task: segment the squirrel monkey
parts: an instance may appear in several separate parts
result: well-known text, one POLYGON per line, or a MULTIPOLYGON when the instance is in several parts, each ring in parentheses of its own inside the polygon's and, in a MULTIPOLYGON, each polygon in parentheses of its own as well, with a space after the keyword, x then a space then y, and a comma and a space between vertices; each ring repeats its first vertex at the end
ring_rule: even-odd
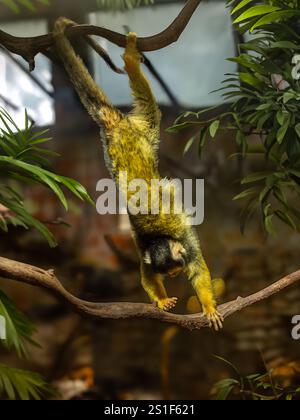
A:
MULTIPOLYGON (((161 114, 148 81, 141 69, 141 56, 137 48, 137 34, 129 33, 127 37, 127 45, 123 57, 134 100, 134 107, 131 113, 124 115, 114 107, 104 93, 96 84, 81 60, 76 54, 71 44, 65 35, 65 28, 76 23, 60 17, 55 24, 54 35, 57 51, 82 102, 91 116, 101 128, 101 133, 107 165, 114 180, 120 184, 120 173, 126 173, 128 182, 137 179, 145 180, 149 188, 152 179, 161 180, 158 169, 158 150, 160 138, 160 128, 161 114)), ((209 321, 209 325, 217 330, 222 328, 222 317, 218 312, 210 273, 204 260, 195 230, 188 223, 185 214, 165 214, 159 206, 158 214, 129 214, 133 234, 139 254, 141 263, 141 282, 151 301, 156 303, 159 308, 167 311, 173 308, 177 301, 176 297, 168 297, 163 281, 163 275, 175 276, 181 272, 185 273, 192 284, 205 314, 209 321)))

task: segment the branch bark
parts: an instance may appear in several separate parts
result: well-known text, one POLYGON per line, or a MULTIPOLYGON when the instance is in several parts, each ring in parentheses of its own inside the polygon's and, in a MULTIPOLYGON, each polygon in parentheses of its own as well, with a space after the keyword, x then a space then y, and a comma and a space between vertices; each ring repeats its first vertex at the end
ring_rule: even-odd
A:
MULTIPOLYGON (((192 16, 202 0, 188 0, 184 7, 174 21, 162 32, 153 36, 141 38, 138 39, 138 46, 141 51, 152 51, 161 49, 177 41, 183 31, 186 27, 192 16)), ((7 50, 23 57, 29 63, 30 69, 34 69, 34 60, 36 55, 41 52, 45 52, 53 45, 54 41, 52 33, 45 35, 33 37, 16 37, 0 30, 0 45, 4 46, 7 50)), ((95 35, 100 36, 108 40, 114 44, 124 48, 126 45, 126 36, 122 34, 115 32, 105 28, 91 25, 77 25, 67 29, 66 34, 69 38, 84 37, 91 35, 95 35)))
MULTIPOLYGON (((121 302, 113 303, 95 303, 82 300, 69 293, 62 285, 52 269, 47 271, 40 268, 0 257, 0 277, 6 280, 11 280, 46 289, 59 298, 67 302, 74 311, 81 315, 94 320, 109 319, 122 319, 143 318, 159 320, 159 321, 174 324, 192 330, 208 327, 208 322, 206 317, 202 314, 182 315, 165 312, 160 310, 152 304, 134 303, 121 302)), ((300 280, 300 269, 256 293, 245 298, 239 297, 234 301, 229 302, 219 306, 219 312, 223 315, 224 319, 244 309, 249 306, 268 298, 300 280)))

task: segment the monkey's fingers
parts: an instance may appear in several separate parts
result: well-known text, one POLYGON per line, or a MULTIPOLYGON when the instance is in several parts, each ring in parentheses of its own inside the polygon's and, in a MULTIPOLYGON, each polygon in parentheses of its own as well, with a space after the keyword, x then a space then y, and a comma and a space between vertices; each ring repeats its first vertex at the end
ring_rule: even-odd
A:
POLYGON ((223 327, 223 319, 222 315, 218 312, 217 311, 212 314, 208 314, 207 316, 209 323, 209 327, 215 329, 215 331, 220 331, 223 327))

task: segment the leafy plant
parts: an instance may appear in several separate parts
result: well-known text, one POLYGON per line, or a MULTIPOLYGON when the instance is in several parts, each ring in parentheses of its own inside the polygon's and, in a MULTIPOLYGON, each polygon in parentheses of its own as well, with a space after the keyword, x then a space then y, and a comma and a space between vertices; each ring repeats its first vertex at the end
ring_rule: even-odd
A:
POLYGON ((254 374, 243 376, 233 364, 222 357, 216 356, 216 358, 223 362, 232 369, 234 373, 234 377, 224 379, 215 384, 213 388, 212 393, 217 400, 226 400, 230 399, 237 400, 299 400, 300 396, 300 387, 284 387, 275 381, 271 371, 263 374, 254 374))
MULTIPOLYGON (((22 370, 12 368, 0 363, 0 398, 6 397, 12 400, 16 399, 27 400, 32 398, 38 400, 45 397, 56 395, 56 391, 39 375, 33 372, 22 370)), ((28 354, 25 345, 27 343, 37 346, 32 337, 35 329, 29 320, 16 308, 14 304, 2 290, 0 290, 0 316, 4 317, 4 322, 6 335, 6 339, 0 342, 10 351, 15 350, 17 354, 20 358, 24 357, 28 358, 28 354)))
POLYGON ((25 8, 31 11, 36 11, 37 9, 36 7, 38 3, 46 5, 49 5, 50 1, 51 0, 0 0, 0 4, 9 8, 14 12, 18 14, 19 13, 20 13, 22 8, 25 8))
POLYGON ((98 4, 102 9, 115 10, 120 10, 122 11, 126 9, 132 9, 136 7, 138 7, 142 5, 149 5, 154 4, 154 0, 98 0, 98 4))
POLYGON ((49 166, 48 156, 55 156, 58 154, 38 146, 52 139, 47 137, 48 130, 34 132, 32 123, 30 122, 26 111, 25 114, 25 129, 20 129, 15 123, 12 118, 5 110, 0 108, 0 118, 3 128, 0 128, 0 204, 11 211, 4 217, 0 215, 0 229, 7 231, 9 224, 26 228, 35 228, 46 238, 50 246, 56 246, 56 241, 52 234, 45 225, 36 219, 29 213, 24 205, 24 200, 16 190, 10 186, 8 181, 13 180, 23 183, 37 183, 45 186, 53 191, 61 202, 66 210, 68 209, 68 203, 64 193, 60 187, 64 187, 81 200, 85 200, 92 203, 92 201, 84 187, 79 183, 73 179, 58 175, 45 168, 49 166))
POLYGON ((222 87, 217 91, 224 91, 223 97, 232 104, 228 111, 208 120, 204 118, 210 109, 203 110, 199 112, 187 112, 179 117, 169 131, 178 131, 192 126, 198 130, 198 134, 187 144, 186 151, 191 147, 195 140, 199 138, 199 148, 200 154, 208 139, 216 136, 219 130, 235 132, 235 139, 241 155, 245 158, 249 155, 257 154, 265 159, 265 171, 251 174, 240 182, 247 188, 234 199, 248 200, 243 215, 246 221, 256 208, 260 209, 266 230, 270 233, 274 233, 273 221, 277 218, 294 229, 298 229, 300 218, 297 202, 300 196, 300 39, 299 31, 300 13, 298 0, 285 1, 281 0, 232 0, 227 2, 233 10, 234 22, 241 34, 251 33, 252 37, 239 45, 240 55, 229 59, 240 67, 237 73, 227 74, 222 87), (257 135, 255 139, 250 134, 257 135))
POLYGON ((27 353, 25 345, 26 342, 35 345, 35 343, 32 339, 32 335, 35 331, 35 329, 28 319, 19 311, 17 309, 14 304, 6 295, 1 289, 0 292, 0 315, 4 318, 5 322, 6 334, 6 338, 3 342, 3 345, 9 350, 15 350, 19 357, 27 357, 27 353))
POLYGON ((0 396, 3 395, 7 396, 11 400, 19 399, 24 400, 28 400, 32 399, 39 400, 47 396, 52 396, 56 394, 56 391, 39 375, 35 373, 26 371, 25 370, 15 369, 2 364, 0 364, 0 396))
MULTIPOLYGON (((0 108, 0 162, 0 229, 7 232, 10 225, 21 226, 27 229, 34 228, 47 239, 50 246, 56 246, 56 241, 52 234, 45 225, 33 217, 25 206, 23 197, 19 192, 26 183, 43 185, 51 190, 66 209, 68 209, 68 202, 62 188, 66 189, 80 199, 93 203, 84 187, 73 179, 58 175, 49 170, 49 156, 57 156, 57 154, 40 146, 51 139, 47 135, 49 130, 35 131, 25 110, 25 129, 20 129, 16 124, 13 119, 4 109, 0 108), (17 189, 11 185, 12 181, 19 184, 17 189)), ((11 399, 39 399, 53 394, 53 390, 40 375, 31 372, 15 369, 0 363, 0 397, 7 397, 11 399)), ((6 339, 0 342, 10 351, 14 350, 19 357, 27 357, 26 344, 36 345, 32 337, 35 330, 29 320, 16 308, 14 304, 4 292, 0 289, 0 314, 3 318, 5 323, 6 339)))

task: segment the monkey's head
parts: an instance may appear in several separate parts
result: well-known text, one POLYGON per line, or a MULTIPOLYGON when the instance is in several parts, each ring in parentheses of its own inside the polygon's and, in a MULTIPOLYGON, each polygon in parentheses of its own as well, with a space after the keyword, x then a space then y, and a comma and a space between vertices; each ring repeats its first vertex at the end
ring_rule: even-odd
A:
POLYGON ((152 270, 156 273, 167 274, 172 277, 176 276, 181 272, 182 272, 186 264, 186 251, 180 242, 172 240, 168 238, 154 238, 150 243, 145 253, 144 260, 145 264, 151 265, 152 270))

